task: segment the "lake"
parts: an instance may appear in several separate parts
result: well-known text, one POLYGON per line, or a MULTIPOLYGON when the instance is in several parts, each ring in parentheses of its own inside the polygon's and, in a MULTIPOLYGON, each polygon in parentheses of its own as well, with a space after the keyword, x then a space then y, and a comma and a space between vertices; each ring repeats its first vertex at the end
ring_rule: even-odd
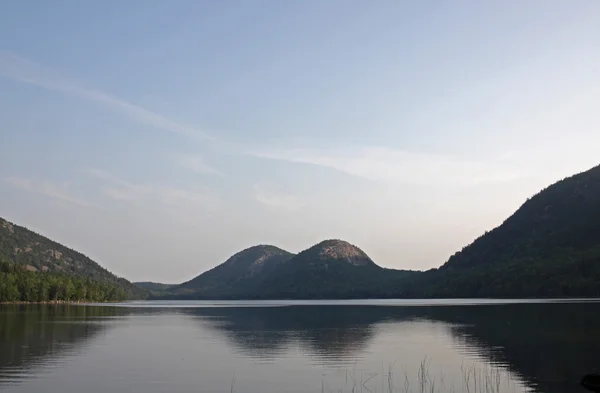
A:
POLYGON ((0 305, 0 391, 17 393, 112 392, 148 393, 179 392, 295 393, 322 392, 429 392, 510 393, 528 391, 550 393, 586 391, 577 385, 583 374, 600 371, 600 303, 593 301, 522 301, 458 300, 430 301, 421 300, 369 301, 145 302, 104 305, 0 305))

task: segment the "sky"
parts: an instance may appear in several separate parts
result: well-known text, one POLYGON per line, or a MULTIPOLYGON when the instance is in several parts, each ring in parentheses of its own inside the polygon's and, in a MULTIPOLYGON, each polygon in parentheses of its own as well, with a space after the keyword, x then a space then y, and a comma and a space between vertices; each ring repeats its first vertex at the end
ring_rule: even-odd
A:
POLYGON ((296 253, 324 239, 343 239, 362 248, 378 265, 392 268, 425 269, 436 267, 484 232, 498 226, 528 198, 557 180, 600 164, 600 2, 593 0, 466 1, 328 0, 323 1, 235 0, 218 1, 158 0, 101 1, 60 0, 49 3, 29 0, 0 2, 0 216, 86 254, 116 274, 135 281, 183 282, 222 262, 237 251, 258 244, 272 244, 296 253))

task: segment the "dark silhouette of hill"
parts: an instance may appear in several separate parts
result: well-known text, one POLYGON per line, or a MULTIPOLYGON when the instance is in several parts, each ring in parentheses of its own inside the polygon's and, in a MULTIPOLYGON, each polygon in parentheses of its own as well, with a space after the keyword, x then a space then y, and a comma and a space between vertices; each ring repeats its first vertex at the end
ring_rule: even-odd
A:
POLYGON ((442 267, 424 273, 414 282, 399 282, 391 294, 398 297, 541 297, 600 296, 600 165, 587 171, 562 180, 548 187, 529 199, 501 225, 483 235, 454 255, 442 267))
POLYGON ((134 282, 133 284, 138 287, 153 293, 161 293, 167 291, 171 288, 175 286, 175 284, 168 284, 152 282, 134 282))
POLYGON ((92 280, 99 283, 109 284, 118 288, 125 298, 141 298, 147 295, 146 291, 137 287, 125 279, 116 276, 86 256, 82 254, 23 227, 14 224, 0 217, 0 262, 4 261, 13 263, 22 267, 29 272, 45 273, 63 276, 68 276, 92 280))
POLYGON ((518 258, 542 259, 550 258, 558 252, 587 250, 600 246, 600 165, 590 170, 557 182, 526 201, 521 207, 500 226, 482 236, 470 245, 451 257, 442 268, 446 270, 477 267, 494 264, 509 262, 518 258))
POLYGON ((291 258, 293 254, 274 246, 268 245, 259 245, 240 251, 221 264, 210 270, 203 273, 189 281, 168 289, 171 293, 185 297, 199 298, 204 297, 232 297, 251 291, 260 286, 265 277, 272 272, 275 268, 291 258))
POLYGON ((222 264, 187 282, 169 289, 167 294, 158 294, 158 298, 201 299, 275 299, 356 298, 371 297, 375 294, 379 294, 381 287, 387 288, 401 276, 412 275, 417 273, 382 268, 374 263, 363 250, 342 240, 326 240, 295 255, 273 246, 257 246, 239 252, 222 264))
POLYGON ((600 296, 600 165, 587 171, 556 182, 529 199, 498 227, 486 233, 452 256, 440 268, 422 272, 387 269, 378 266, 359 248, 341 240, 326 240, 295 255, 272 246, 256 246, 238 253, 226 262, 188 282, 170 289, 170 297, 197 299, 310 299, 349 298, 433 298, 486 297, 549 297, 600 296))
POLYGON ((251 298, 309 299, 346 298, 363 298, 370 297, 379 292, 380 287, 389 285, 388 282, 401 276, 410 275, 410 272, 397 271, 382 268, 374 263, 365 252, 353 245, 341 240, 326 240, 303 251, 279 266, 263 281, 262 286, 249 294, 251 298))

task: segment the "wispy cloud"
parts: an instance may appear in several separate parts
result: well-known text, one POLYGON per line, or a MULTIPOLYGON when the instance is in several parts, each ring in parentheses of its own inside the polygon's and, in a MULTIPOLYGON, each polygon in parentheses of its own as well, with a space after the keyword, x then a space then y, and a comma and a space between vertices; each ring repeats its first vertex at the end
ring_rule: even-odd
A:
POLYGON ((299 198, 295 196, 291 195, 275 193, 269 191, 259 185, 254 185, 254 197, 256 201, 270 208, 292 210, 296 210, 301 208, 304 206, 304 202, 299 198))
POLYGON ((81 172, 105 181, 111 185, 109 186, 105 186, 101 188, 102 193, 112 199, 124 201, 132 201, 141 200, 146 195, 150 193, 151 189, 147 186, 132 183, 122 179, 108 172, 94 168, 84 168, 81 172))
POLYGON ((204 190, 194 190, 171 187, 155 186, 143 184, 137 184, 130 182, 103 170, 92 168, 85 168, 82 172, 105 181, 109 184, 101 187, 101 191, 105 196, 115 200, 137 203, 148 202, 158 202, 168 205, 177 206, 185 208, 197 207, 201 207, 208 210, 213 210, 218 206, 218 201, 211 192, 204 190))
POLYGON ((14 176, 5 178, 5 182, 13 187, 42 195, 73 204, 85 207, 91 207, 95 205, 87 200, 72 193, 69 189, 67 185, 61 185, 46 181, 14 176))
POLYGON ((140 199, 140 194, 131 189, 123 188, 103 187, 101 190, 103 194, 111 198, 112 199, 124 201, 128 201, 132 202, 140 199))
POLYGON ((202 156, 194 155, 183 155, 181 156, 177 156, 175 159, 178 164, 183 167, 199 174, 216 175, 223 175, 223 173, 211 166, 206 163, 202 156))
POLYGON ((134 184, 126 181, 106 171, 95 168, 85 168, 81 170, 82 173, 94 176, 94 177, 114 183, 124 187, 130 188, 134 188, 138 187, 134 184))
POLYGON ((506 182, 521 178, 527 175, 523 171, 506 165, 506 161, 492 162, 465 161, 448 156, 425 154, 418 154, 400 150, 378 147, 361 147, 359 148, 320 149, 279 149, 254 151, 249 154, 262 158, 314 165, 330 168, 345 173, 377 181, 396 183, 421 184, 452 184, 467 185, 506 182))
POLYGON ((39 64, 10 52, 0 50, 0 76, 1 76, 46 89, 66 93, 81 99, 98 103, 105 105, 124 114, 129 117, 149 126, 159 129, 180 134, 195 139, 212 139, 209 135, 196 128, 186 125, 155 112, 134 104, 126 100, 106 92, 81 86, 58 76, 47 70, 39 64))
POLYGON ((178 205, 188 203, 196 205, 198 204, 208 208, 215 208, 215 200, 211 194, 207 192, 189 190, 171 187, 159 189, 158 193, 161 200, 165 203, 173 205, 178 205))

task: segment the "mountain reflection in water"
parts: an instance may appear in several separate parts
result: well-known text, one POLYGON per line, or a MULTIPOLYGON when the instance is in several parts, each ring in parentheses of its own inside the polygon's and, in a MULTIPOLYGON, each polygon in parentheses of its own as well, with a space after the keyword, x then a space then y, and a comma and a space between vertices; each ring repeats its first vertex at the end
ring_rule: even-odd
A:
POLYGON ((286 350, 287 346, 297 343, 306 351, 326 362, 345 366, 355 361, 383 324, 401 322, 408 324, 426 321, 442 324, 451 335, 457 349, 506 368, 523 379, 529 386, 545 392, 563 392, 567 390, 581 390, 577 383, 585 373, 600 371, 600 303, 586 302, 582 303, 532 303, 477 306, 394 307, 380 306, 313 306, 254 308, 229 308, 187 309, 184 313, 198 319, 211 328, 219 331, 240 350, 253 357, 275 359, 286 350))
MULTIPOLYGON (((41 391, 54 393, 89 385, 89 393, 99 393, 106 390, 158 393, 167 387, 172 391, 229 391, 233 372, 241 385, 237 391, 274 393, 282 391, 308 392, 321 387, 348 387, 348 370, 364 378, 376 375, 383 381, 388 365, 397 364, 397 373, 415 374, 422 359, 431 359, 431 371, 438 379, 437 391, 447 391, 439 384, 446 372, 446 383, 452 383, 454 391, 461 392, 461 362, 477 362, 482 367, 500 367, 514 383, 513 387, 503 388, 502 392, 519 391, 521 383, 535 391, 550 393, 585 391, 577 384, 584 374, 600 371, 600 303, 538 303, 437 306, 394 306, 374 301, 370 304, 352 305, 323 305, 318 302, 280 307, 261 307, 259 302, 252 307, 187 307, 190 303, 181 303, 174 307, 60 306, 0 306, 0 389, 19 393, 41 391)), ((376 391, 383 391, 378 381, 376 391)))

